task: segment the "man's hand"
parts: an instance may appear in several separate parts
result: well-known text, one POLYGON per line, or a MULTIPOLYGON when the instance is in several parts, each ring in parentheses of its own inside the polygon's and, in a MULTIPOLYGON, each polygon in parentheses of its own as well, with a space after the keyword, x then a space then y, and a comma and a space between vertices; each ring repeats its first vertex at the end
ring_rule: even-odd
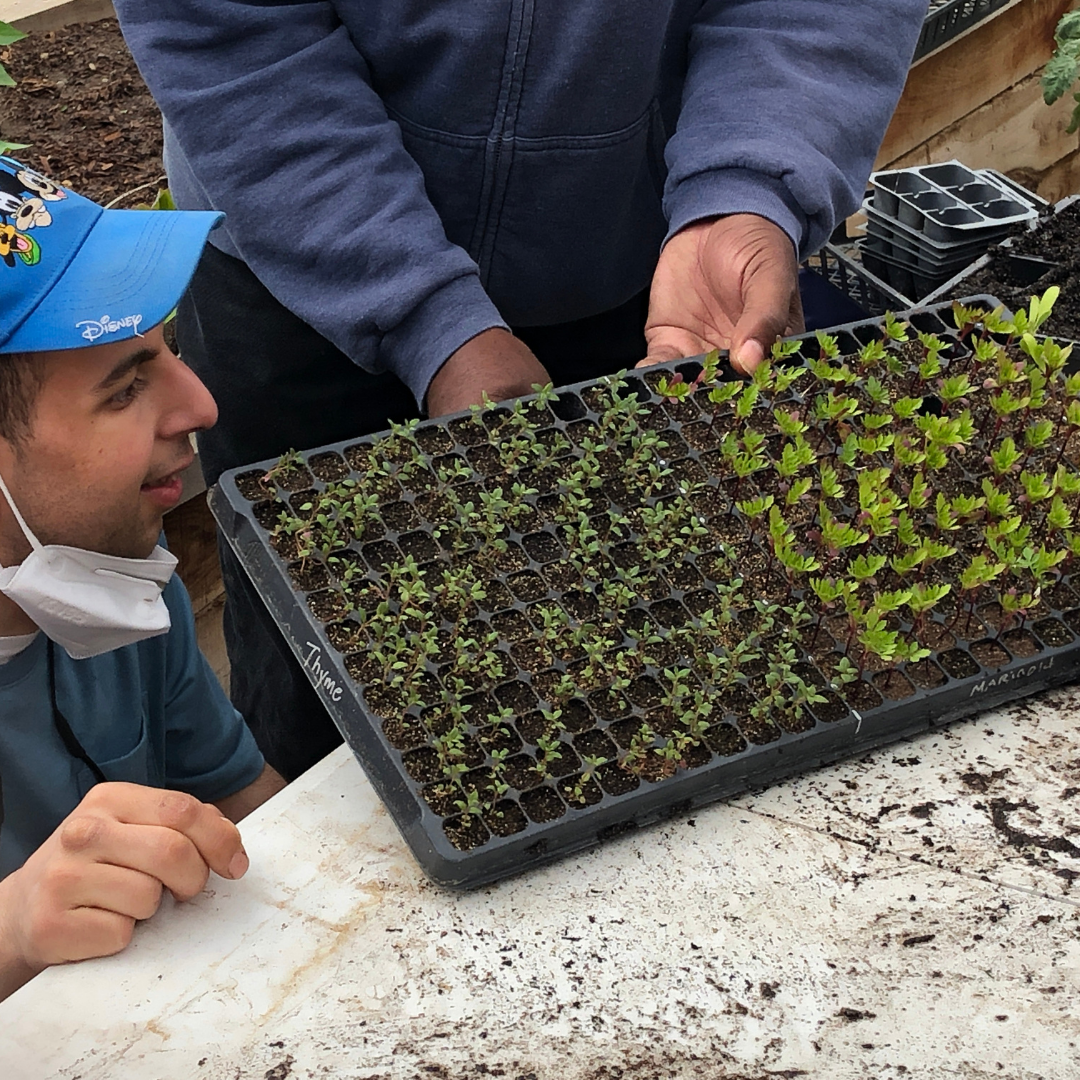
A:
POLYGON ((45 843, 19 869, 0 882, 0 1000, 46 966, 117 953, 128 945, 136 921, 149 918, 158 908, 164 887, 179 900, 191 899, 203 889, 211 869, 225 878, 240 878, 249 866, 237 828, 215 808, 186 794, 121 783, 106 783, 95 786, 45 843))
POLYGON ((474 337, 449 357, 430 383, 425 402, 428 415, 434 417, 462 410, 482 402, 484 393, 494 402, 532 393, 533 384, 546 384, 551 381, 546 370, 527 347, 509 332, 495 327, 474 337))
POLYGON ((757 215, 737 214, 690 225, 671 238, 663 249, 652 282, 646 334, 649 355, 638 366, 701 354, 716 348, 729 349, 734 368, 750 373, 769 351, 776 338, 802 332, 804 327, 798 284, 798 265, 792 242, 778 226, 757 215))

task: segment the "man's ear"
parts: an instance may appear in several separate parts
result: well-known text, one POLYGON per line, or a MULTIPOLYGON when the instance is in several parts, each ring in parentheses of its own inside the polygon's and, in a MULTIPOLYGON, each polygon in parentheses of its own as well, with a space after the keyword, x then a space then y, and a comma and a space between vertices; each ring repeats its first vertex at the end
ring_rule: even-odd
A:
POLYGON ((10 448, 17 456, 25 453, 27 443, 31 437, 38 396, 47 379, 47 361, 44 354, 36 353, 0 353, 0 439, 5 440, 10 448))

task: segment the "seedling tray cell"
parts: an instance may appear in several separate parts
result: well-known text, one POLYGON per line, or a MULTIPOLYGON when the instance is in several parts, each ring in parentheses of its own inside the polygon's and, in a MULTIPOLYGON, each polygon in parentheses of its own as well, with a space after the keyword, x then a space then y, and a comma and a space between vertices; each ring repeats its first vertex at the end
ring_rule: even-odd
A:
POLYGON ((1072 588, 1080 449, 1063 400, 1080 389, 1066 382, 1051 346, 1040 346, 1038 364, 1051 373, 1050 429, 1028 430, 985 385, 991 369, 1010 385, 1021 353, 989 297, 981 309, 941 307, 908 313, 909 323, 867 321, 785 344, 750 382, 739 382, 719 355, 659 366, 233 470, 210 493, 212 511, 299 661, 427 874, 441 885, 471 888, 697 807, 927 730, 1072 679, 1080 649, 1080 594, 1072 588), (988 470, 983 451, 1003 453, 1001 429, 1019 437, 1023 451, 988 470), (983 550, 993 524, 1003 566, 983 550))

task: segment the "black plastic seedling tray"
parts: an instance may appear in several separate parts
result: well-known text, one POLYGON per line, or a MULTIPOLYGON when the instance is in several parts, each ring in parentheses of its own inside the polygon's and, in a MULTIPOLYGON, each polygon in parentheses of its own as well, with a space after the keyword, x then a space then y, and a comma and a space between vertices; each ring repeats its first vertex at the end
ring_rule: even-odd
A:
MULTIPOLYGON (((586 725, 568 725, 559 737, 563 764, 539 785, 508 789, 498 815, 483 818, 489 828, 444 808, 436 814, 414 765, 431 751, 428 736, 391 739, 389 726, 367 700, 379 687, 353 678, 366 653, 356 650, 354 614, 327 610, 328 580, 281 556, 270 536, 280 511, 309 504, 346 474, 362 488, 366 478, 348 464, 383 436, 374 436, 308 451, 289 469, 271 461, 227 472, 209 494, 213 513, 317 692, 385 804, 424 871, 438 884, 453 887, 475 887, 597 844, 616 835, 847 757, 851 757, 1074 679, 1080 652, 1080 600, 1064 577, 1017 638, 968 630, 921 662, 919 679, 902 664, 891 673, 867 669, 847 688, 828 681, 800 650, 801 664, 825 697, 803 716, 802 730, 753 725, 721 704, 699 749, 662 777, 632 774, 614 754, 594 771, 588 801, 569 798, 565 762, 581 759, 598 741, 620 748, 617 724, 638 721, 644 710, 629 691, 617 716, 590 712, 586 725), (484 838, 466 851, 451 841, 447 823, 474 823, 484 838)), ((655 389, 659 375, 695 378, 701 364, 686 361, 630 373, 627 387, 648 409, 648 430, 660 432, 675 476, 705 475, 704 489, 713 490, 715 451, 695 448, 692 426, 702 426, 696 406, 659 397, 655 389)), ((483 620, 538 618, 534 604, 542 599, 567 600, 549 580, 557 565, 536 538, 559 532, 538 511, 527 535, 512 528, 506 535, 525 563, 502 577, 505 611, 477 610, 483 620)), ((417 551, 417 560, 440 558, 420 508, 425 494, 405 488, 400 499, 407 522, 376 539, 351 540, 342 553, 370 576, 381 574, 389 549, 417 551)), ((540 676, 516 666, 509 636, 496 650, 507 665, 489 695, 499 706, 511 703, 505 729, 515 753, 530 754, 538 739, 524 730, 540 699, 540 676)), ((475 461, 486 429, 467 414, 422 423, 415 433, 426 459, 475 461)), ((570 457, 580 457, 599 382, 565 387, 545 415, 543 430, 567 436, 570 457)), ((634 606, 654 617, 664 603, 700 614, 702 595, 717 588, 706 569, 707 552, 686 557, 701 585, 682 580, 665 596, 638 597, 634 606)), ((880 322, 870 321, 832 330, 846 354, 880 334, 880 322)), ((914 328, 950 338, 949 307, 910 313, 914 328)), ((738 558, 753 560, 757 540, 742 541, 738 558)), ((708 519, 730 521, 738 515, 729 509, 708 519)), ((588 713, 594 698, 582 691, 580 706, 588 713)), ((483 751, 469 765, 481 769, 489 759, 483 751)), ((525 500, 531 508, 540 507, 540 493, 525 500)), ((649 536, 636 535, 633 545, 649 545, 649 536)), ((604 483, 614 505, 618 490, 604 483)), ((555 661, 556 673, 569 665, 555 661)))
POLYGON ((993 170, 972 170, 954 160, 945 163, 877 173, 871 176, 872 191, 862 206, 867 218, 866 235, 859 243, 866 266, 913 302, 933 303, 938 287, 962 272, 984 254, 988 247, 1003 240, 1017 223, 1034 222, 1046 202, 993 170), (950 213, 958 213, 969 220, 967 228, 950 229, 914 204, 924 198, 953 201, 950 213), (1022 213, 986 220, 982 211, 992 206, 1022 213))
POLYGON ((1001 232, 1011 226, 1037 217, 1036 207, 1018 195, 1014 187, 1006 188, 996 182, 992 176, 972 170, 957 160, 947 162, 872 173, 870 180, 872 187, 871 206, 882 217, 895 220, 916 234, 923 234, 933 243, 961 243, 974 240, 981 234, 1001 232))
POLYGON ((1008 4, 1011 0, 932 0, 913 58, 913 63, 974 26, 1008 4))

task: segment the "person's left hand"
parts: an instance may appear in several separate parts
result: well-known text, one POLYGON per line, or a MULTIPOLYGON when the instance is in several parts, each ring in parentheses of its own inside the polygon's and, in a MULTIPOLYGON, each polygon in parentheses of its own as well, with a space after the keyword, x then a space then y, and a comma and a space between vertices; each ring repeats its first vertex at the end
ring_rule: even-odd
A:
POLYGON ((705 353, 717 348, 730 350, 732 367, 747 373, 753 370, 768 353, 777 338, 803 332, 804 324, 798 285, 798 266, 794 247, 786 234, 769 220, 752 214, 736 214, 691 224, 672 237, 663 249, 653 279, 645 334, 649 353, 637 367, 705 353))

